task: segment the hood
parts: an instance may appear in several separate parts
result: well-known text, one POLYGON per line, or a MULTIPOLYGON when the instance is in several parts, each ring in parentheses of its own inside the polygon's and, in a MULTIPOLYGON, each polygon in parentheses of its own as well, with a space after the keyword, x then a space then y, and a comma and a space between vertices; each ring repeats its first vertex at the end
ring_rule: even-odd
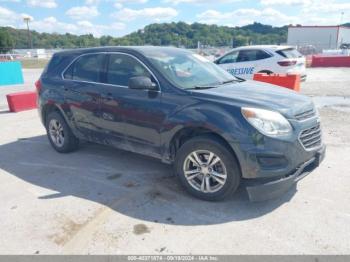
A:
POLYGON ((287 117, 292 118, 297 114, 304 112, 313 108, 314 106, 312 100, 308 97, 286 88, 255 81, 245 81, 243 82, 228 84, 209 89, 198 90, 194 90, 193 93, 210 100, 215 100, 216 102, 227 103, 240 107, 254 107, 268 109, 280 112, 287 117))

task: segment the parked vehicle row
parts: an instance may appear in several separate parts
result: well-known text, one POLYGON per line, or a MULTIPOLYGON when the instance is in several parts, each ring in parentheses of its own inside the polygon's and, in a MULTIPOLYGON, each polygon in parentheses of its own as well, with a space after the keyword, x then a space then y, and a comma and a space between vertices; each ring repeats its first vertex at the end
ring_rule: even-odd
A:
MULTIPOLYGON (((181 183, 192 195, 205 200, 219 200, 227 197, 235 192, 244 178, 248 183, 247 189, 251 200, 262 200, 275 197, 283 193, 311 170, 317 167, 324 158, 325 148, 323 143, 319 116, 311 99, 292 91, 261 83, 239 79, 203 57, 186 50, 164 47, 105 47, 101 48, 80 49, 55 53, 36 85, 39 96, 39 112, 49 140, 53 148, 60 153, 67 153, 77 149, 81 140, 87 140, 154 157, 173 165, 181 183)), ((224 59, 228 59, 227 55, 217 61, 221 66, 224 59)), ((282 50, 286 56, 294 51, 282 50)), ((240 50, 236 58, 241 56, 240 50)))

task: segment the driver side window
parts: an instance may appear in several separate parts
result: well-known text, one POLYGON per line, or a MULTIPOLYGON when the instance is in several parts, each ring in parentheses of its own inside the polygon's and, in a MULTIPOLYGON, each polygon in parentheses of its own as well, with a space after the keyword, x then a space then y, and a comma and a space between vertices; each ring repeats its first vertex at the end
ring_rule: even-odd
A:
POLYGON ((129 83, 129 79, 133 77, 142 76, 149 77, 153 82, 152 76, 150 73, 141 63, 131 56, 123 54, 110 54, 108 64, 108 70, 106 76, 106 83, 121 86, 127 87, 129 83))
POLYGON ((238 52, 239 51, 234 51, 230 53, 221 58, 218 62, 218 64, 226 64, 233 63, 237 62, 238 52))

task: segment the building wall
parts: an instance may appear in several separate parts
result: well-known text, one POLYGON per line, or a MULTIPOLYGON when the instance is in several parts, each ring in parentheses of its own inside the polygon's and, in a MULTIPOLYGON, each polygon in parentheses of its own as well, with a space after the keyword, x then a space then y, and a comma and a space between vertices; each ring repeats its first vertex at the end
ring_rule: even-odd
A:
POLYGON ((337 43, 338 27, 288 27, 288 39, 287 41, 288 45, 296 46, 300 47, 304 46, 311 45, 315 47, 317 51, 321 51, 324 49, 335 49, 338 47, 337 43))
POLYGON ((339 46, 343 43, 350 43, 350 28, 340 28, 339 32, 338 45, 339 46))

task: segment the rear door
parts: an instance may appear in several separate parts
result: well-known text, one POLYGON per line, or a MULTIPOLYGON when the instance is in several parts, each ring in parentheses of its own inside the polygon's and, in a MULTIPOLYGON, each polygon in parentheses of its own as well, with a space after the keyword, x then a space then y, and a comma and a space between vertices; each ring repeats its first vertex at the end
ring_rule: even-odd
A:
POLYGON ((232 75, 246 79, 252 79, 254 74, 262 70, 266 70, 268 66, 267 60, 271 57, 271 55, 262 50, 256 49, 242 49, 244 50, 234 51, 220 59, 218 62, 218 64, 232 74, 232 75))
POLYGON ((77 130, 90 140, 95 140, 100 130, 98 127, 98 123, 100 119, 100 91, 103 84, 101 84, 102 77, 105 65, 105 61, 106 55, 102 53, 96 54, 88 54, 78 57, 66 70, 63 74, 66 105, 69 116, 75 125, 77 130))
POLYGON ((160 90, 137 90, 128 88, 129 78, 137 76, 147 76, 159 87, 158 83, 148 68, 138 59, 130 54, 122 53, 109 53, 107 61, 107 70, 105 80, 105 84, 102 95, 101 104, 101 122, 104 128, 111 136, 113 143, 124 142, 116 146, 132 151, 157 157, 161 154, 159 150, 160 144, 160 131, 165 115, 162 109, 161 102, 161 95, 160 90))

